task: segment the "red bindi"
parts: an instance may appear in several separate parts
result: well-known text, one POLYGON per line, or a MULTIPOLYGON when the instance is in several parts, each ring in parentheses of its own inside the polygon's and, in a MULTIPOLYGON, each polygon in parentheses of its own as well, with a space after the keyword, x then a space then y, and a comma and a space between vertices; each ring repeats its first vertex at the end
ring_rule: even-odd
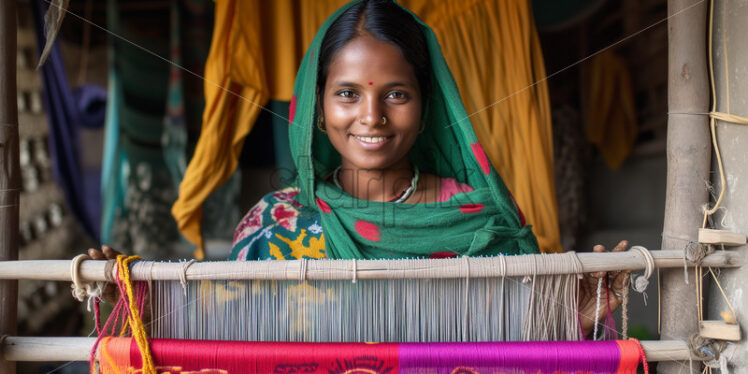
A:
POLYGON ((372 84, 373 86, 373 82, 372 82, 367 83, 371 86, 372 84))

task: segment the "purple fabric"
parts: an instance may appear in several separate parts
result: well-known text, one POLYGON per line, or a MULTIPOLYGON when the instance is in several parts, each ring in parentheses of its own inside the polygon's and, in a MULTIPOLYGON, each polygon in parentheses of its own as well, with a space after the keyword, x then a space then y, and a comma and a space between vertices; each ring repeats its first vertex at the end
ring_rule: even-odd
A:
MULTIPOLYGON (((80 160, 79 149, 79 127, 82 123, 79 107, 69 86, 62 61, 59 45, 55 43, 47 61, 41 68, 43 87, 43 98, 50 128, 49 143, 52 162, 53 174, 58 184, 62 189, 68 207, 84 229, 97 242, 99 238, 98 226, 93 222, 98 222, 98 218, 93 216, 88 212, 100 212, 100 200, 97 186, 95 191, 89 191, 85 188, 84 177, 80 160)), ((42 0, 33 0, 31 3, 39 53, 41 53, 46 41, 44 34, 44 13, 47 8, 47 3, 42 0)), ((86 93, 78 96, 95 97, 95 94, 86 93)))
POLYGON ((575 342, 492 342, 470 343, 432 343, 428 344, 412 343, 399 343, 399 373, 416 373, 422 365, 424 357, 429 357, 429 366, 437 368, 432 373, 454 373, 457 367, 465 367, 464 373, 479 372, 519 372, 546 373, 567 372, 615 373, 619 367, 620 349, 616 341, 575 342))
POLYGON ((106 110, 107 91, 103 87, 92 84, 83 84, 73 92, 76 108, 79 115, 79 124, 83 127, 94 129, 100 128, 104 125, 106 110))

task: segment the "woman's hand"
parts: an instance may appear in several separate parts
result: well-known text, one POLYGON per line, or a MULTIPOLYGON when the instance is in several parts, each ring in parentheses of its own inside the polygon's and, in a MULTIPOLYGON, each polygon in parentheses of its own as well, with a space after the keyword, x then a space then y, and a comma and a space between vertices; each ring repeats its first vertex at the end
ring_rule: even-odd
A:
MULTIPOLYGON (((595 325, 599 320, 603 320, 610 310, 611 313, 618 308, 622 302, 622 296, 624 288, 628 286, 629 282, 630 271, 607 272, 586 273, 580 283, 578 307, 581 324, 584 336, 588 336, 593 330, 595 325), (597 318, 595 316, 597 305, 597 294, 598 280, 603 278, 603 287, 600 299, 600 312, 597 318)), ((625 251, 628 246, 629 242, 623 239, 611 252, 618 252, 625 251)), ((593 248, 593 252, 606 252, 606 248, 601 245, 597 245, 593 248)))
MULTIPOLYGON (((101 250, 99 250, 92 248, 88 249, 87 253, 89 257, 94 260, 116 260, 117 256, 121 254, 120 252, 106 245, 102 245, 101 250)), ((114 305, 118 302, 120 295, 118 290, 115 284, 111 283, 107 283, 101 298, 105 300, 110 304, 114 305)))

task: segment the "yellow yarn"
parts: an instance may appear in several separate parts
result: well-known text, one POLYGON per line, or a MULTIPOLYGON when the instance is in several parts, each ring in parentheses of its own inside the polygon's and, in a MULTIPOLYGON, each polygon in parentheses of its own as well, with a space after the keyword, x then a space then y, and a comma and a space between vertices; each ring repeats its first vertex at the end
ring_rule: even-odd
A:
POLYGON ((130 264, 143 258, 136 256, 117 255, 118 276, 124 285, 127 294, 128 306, 130 313, 127 321, 131 327, 133 337, 136 341, 140 351, 143 365, 142 370, 142 374, 157 374, 150 350, 145 330, 136 301, 130 276, 130 264))

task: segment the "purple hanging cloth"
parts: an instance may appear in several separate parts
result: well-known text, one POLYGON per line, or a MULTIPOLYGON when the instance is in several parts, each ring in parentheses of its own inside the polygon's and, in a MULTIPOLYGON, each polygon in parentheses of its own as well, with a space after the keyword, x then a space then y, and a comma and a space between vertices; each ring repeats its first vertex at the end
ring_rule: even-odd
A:
MULTIPOLYGON (((53 173, 58 184, 62 189, 68 207, 86 232, 95 240, 99 240, 98 225, 93 223, 99 221, 100 207, 100 193, 98 183, 92 186, 84 180, 96 178, 85 178, 79 154, 79 127, 101 127, 104 122, 104 113, 102 101, 106 101, 106 92, 102 88, 89 85, 81 86, 74 96, 67 80, 58 43, 55 43, 46 62, 41 68, 43 88, 43 98, 50 128, 49 141, 53 173)), ((46 42, 44 34, 44 15, 48 5, 42 0, 32 0, 31 2, 38 49, 40 54, 46 42)))

